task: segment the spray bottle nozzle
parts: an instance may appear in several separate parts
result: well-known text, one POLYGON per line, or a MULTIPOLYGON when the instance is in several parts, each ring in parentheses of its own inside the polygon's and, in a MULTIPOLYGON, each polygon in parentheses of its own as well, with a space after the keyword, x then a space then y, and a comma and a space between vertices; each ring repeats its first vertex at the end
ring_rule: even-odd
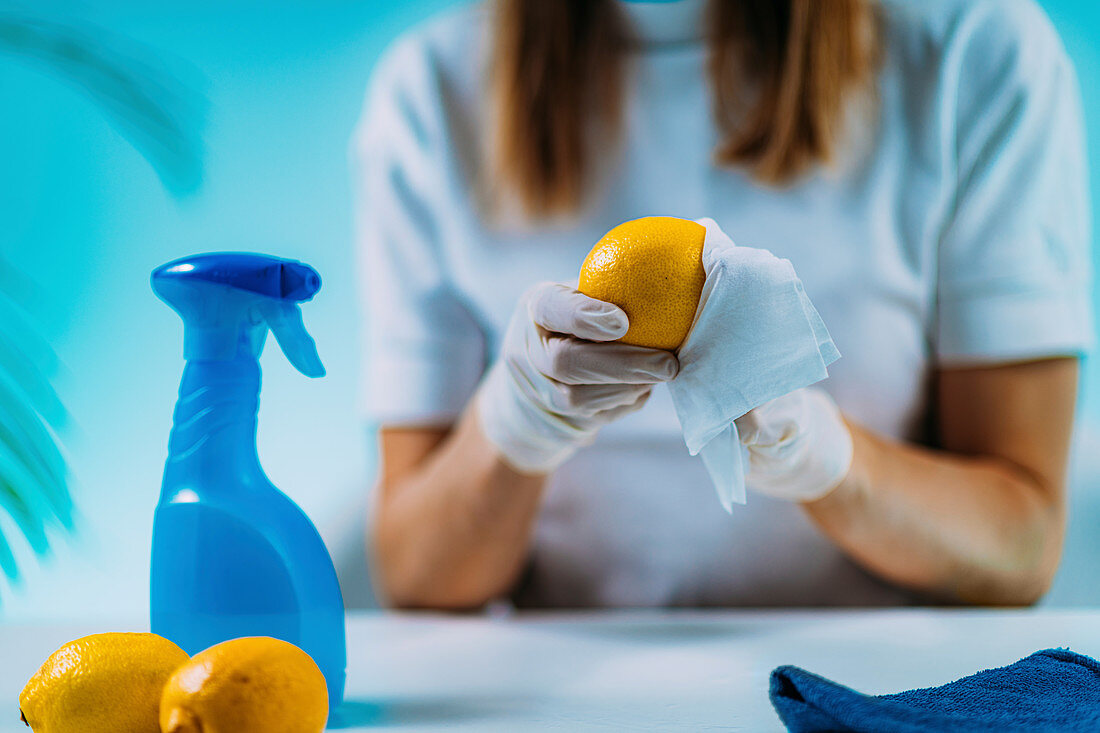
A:
POLYGON ((313 340, 304 327, 299 303, 310 300, 321 287, 320 277, 312 267, 296 261, 250 253, 218 253, 192 256, 171 262, 156 269, 152 275, 152 286, 157 295, 181 315, 185 325, 184 357, 189 360, 231 360, 243 349, 258 357, 269 328, 292 365, 307 376, 319 377, 325 374, 313 340))
POLYGON ((283 298, 296 301, 310 300, 320 287, 320 277, 313 269, 306 265, 296 262, 283 262, 280 270, 283 298))

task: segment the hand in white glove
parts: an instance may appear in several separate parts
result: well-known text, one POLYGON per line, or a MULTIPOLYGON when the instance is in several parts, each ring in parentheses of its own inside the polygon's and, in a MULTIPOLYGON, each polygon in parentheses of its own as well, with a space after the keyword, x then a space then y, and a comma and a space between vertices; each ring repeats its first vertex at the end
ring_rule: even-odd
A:
POLYGON ((822 498, 839 485, 848 473, 852 459, 853 448, 851 434, 831 397, 820 388, 808 387, 795 391, 766 403, 742 416, 735 421, 746 456, 746 483, 749 488, 774 498, 804 502, 822 498))
POLYGON ((617 306, 582 295, 573 288, 558 283, 543 283, 528 290, 520 299, 504 337, 499 358, 491 368, 476 397, 482 431, 510 465, 524 473, 552 472, 581 446, 591 443, 600 427, 621 416, 641 408, 655 383, 671 380, 678 372, 678 362, 671 352, 611 342, 627 333, 628 316, 617 306))

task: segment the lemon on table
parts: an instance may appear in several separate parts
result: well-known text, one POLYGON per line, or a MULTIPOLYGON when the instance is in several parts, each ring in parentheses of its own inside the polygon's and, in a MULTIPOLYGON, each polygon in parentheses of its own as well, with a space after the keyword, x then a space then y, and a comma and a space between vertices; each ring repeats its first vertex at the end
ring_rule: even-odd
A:
POLYGON ((684 219, 660 216, 640 218, 620 224, 598 241, 582 264, 578 290, 592 298, 613 303, 624 310, 629 320, 628 332, 619 340, 624 343, 653 348, 675 350, 684 342, 691 327, 705 279, 701 258, 706 229, 698 223, 684 219))
POLYGON ((28 682, 19 697, 20 710, 24 720, 34 733, 157 733, 160 695, 165 682, 177 667, 187 661, 188 655, 172 641, 151 633, 103 633, 84 637, 65 644, 51 655, 28 682))
POLYGON ((268 637, 246 637, 223 642, 196 654, 189 662, 177 669, 165 686, 160 702, 160 723, 163 733, 320 733, 325 727, 328 715, 328 700, 325 678, 311 657, 293 644, 268 637))

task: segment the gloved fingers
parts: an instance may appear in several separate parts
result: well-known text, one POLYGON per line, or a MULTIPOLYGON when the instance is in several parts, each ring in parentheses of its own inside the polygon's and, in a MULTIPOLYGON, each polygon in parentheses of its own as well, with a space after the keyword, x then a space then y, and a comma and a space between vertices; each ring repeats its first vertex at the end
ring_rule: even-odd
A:
POLYGON ((752 450, 769 451, 776 452, 795 441, 802 434, 802 427, 799 423, 792 421, 762 422, 758 419, 746 422, 742 417, 734 421, 737 426, 741 444, 752 450))
POLYGON ((528 355, 533 367, 545 376, 565 384, 651 384, 671 380, 679 370, 679 363, 671 352, 617 343, 592 343, 543 331, 539 336, 542 345, 533 348, 529 346, 528 355))
POLYGON ((803 432, 803 428, 810 415, 807 400, 806 390, 799 389, 772 400, 750 411, 735 421, 742 445, 754 450, 777 449, 793 441, 803 432))
POLYGON ((620 418, 628 414, 635 412, 643 407, 651 394, 651 388, 647 388, 636 398, 634 402, 616 407, 606 411, 600 414, 601 421, 610 422, 620 418))
POLYGON ((749 458, 751 472, 765 474, 776 471, 781 473, 791 471, 805 461, 805 457, 813 448, 807 436, 801 434, 798 438, 781 443, 762 445, 746 445, 749 458))
POLYGON ((851 434, 832 398, 820 388, 809 387, 797 391, 757 408, 755 419, 762 425, 757 444, 746 444, 748 459, 747 484, 755 490, 777 498, 804 502, 820 498, 837 486, 849 472, 853 453, 851 434))
POLYGON ((760 434, 760 420, 756 409, 753 409, 738 418, 734 420, 740 442, 744 446, 748 447, 758 443, 760 434))
POLYGON ((526 294, 528 313, 532 321, 544 330, 554 333, 564 334, 591 341, 614 341, 625 334, 629 327, 627 316, 618 306, 583 295, 571 287, 558 283, 543 283, 533 287, 526 294))
POLYGON ((626 405, 634 404, 638 399, 651 390, 651 385, 645 384, 620 385, 616 384, 588 384, 576 385, 553 382, 555 388, 551 396, 551 409, 568 414, 576 414, 589 417, 626 405))

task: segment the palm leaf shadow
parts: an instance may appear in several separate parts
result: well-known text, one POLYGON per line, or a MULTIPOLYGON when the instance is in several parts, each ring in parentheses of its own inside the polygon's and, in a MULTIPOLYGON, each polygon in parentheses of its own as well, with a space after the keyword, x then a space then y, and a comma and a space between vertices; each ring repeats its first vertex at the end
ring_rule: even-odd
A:
MULTIPOLYGON (((196 191, 203 179, 201 125, 206 105, 200 96, 154 62, 155 54, 124 38, 106 32, 43 19, 24 12, 0 11, 0 55, 34 64, 85 93, 138 152, 151 164, 165 188, 177 197, 196 191)), ((29 289, 25 277, 0 256, 0 510, 11 518, 25 541, 39 557, 49 553, 51 530, 72 530, 74 517, 67 462, 58 436, 67 422, 67 413, 50 380, 57 366, 57 357, 20 303, 19 293, 29 289)), ((12 583, 19 583, 20 574, 10 539, 0 531, 0 571, 12 583)))

